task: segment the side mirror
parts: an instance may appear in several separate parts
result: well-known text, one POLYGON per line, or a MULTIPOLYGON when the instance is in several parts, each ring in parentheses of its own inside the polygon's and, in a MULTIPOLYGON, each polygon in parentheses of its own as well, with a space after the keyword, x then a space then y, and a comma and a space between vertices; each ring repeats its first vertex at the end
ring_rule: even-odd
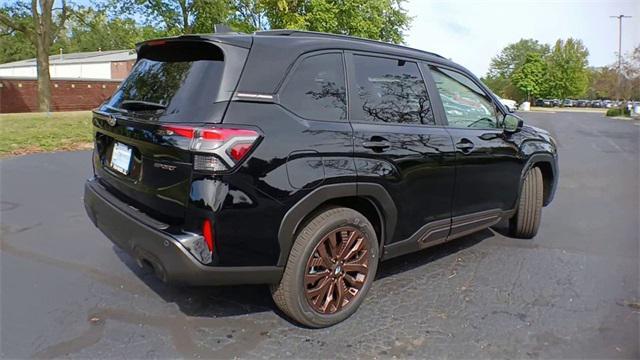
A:
POLYGON ((503 123, 503 128, 505 132, 510 133, 515 133, 521 130, 524 124, 523 120, 519 117, 513 114, 509 113, 504 116, 503 123))

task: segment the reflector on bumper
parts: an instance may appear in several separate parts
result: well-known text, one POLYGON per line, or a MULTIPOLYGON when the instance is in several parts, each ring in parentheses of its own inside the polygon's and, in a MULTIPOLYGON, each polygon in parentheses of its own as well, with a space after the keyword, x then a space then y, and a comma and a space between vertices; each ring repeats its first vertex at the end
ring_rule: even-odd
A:
POLYGON ((190 236, 176 236, 176 240, 182 244, 189 252, 192 255, 200 262, 204 264, 210 264, 212 261, 212 253, 209 249, 203 236, 195 234, 189 233, 190 236))

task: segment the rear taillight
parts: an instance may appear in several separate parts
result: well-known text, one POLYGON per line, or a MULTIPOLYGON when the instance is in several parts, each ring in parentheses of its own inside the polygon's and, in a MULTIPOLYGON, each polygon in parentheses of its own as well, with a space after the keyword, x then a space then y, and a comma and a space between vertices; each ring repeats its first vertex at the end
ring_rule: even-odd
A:
POLYGON ((194 169, 198 170, 213 171, 225 171, 234 167, 246 157, 258 140, 259 135, 255 130, 224 128, 201 128, 182 126, 163 126, 160 131, 163 136, 177 136, 190 139, 189 149, 197 153, 194 157, 194 169))

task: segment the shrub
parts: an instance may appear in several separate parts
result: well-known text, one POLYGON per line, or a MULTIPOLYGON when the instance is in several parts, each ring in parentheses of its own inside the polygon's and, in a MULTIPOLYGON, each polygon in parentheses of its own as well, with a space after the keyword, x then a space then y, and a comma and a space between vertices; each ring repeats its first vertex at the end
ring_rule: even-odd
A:
POLYGON ((606 113, 606 116, 611 117, 621 116, 622 114, 622 110, 619 108, 610 108, 612 109, 608 109, 606 113))
POLYGON ((612 108, 607 110, 606 115, 607 116, 611 117, 622 116, 630 116, 630 110, 625 106, 624 106, 620 108, 612 108))

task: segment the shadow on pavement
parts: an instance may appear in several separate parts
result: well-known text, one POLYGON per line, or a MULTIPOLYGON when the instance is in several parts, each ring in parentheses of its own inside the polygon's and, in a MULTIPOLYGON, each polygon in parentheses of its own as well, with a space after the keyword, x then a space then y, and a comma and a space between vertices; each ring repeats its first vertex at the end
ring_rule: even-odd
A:
MULTIPOLYGON (((272 311, 282 315, 273 302, 267 285, 253 285, 198 287, 173 286, 165 284, 155 276, 151 268, 140 268, 134 260, 128 254, 114 246, 114 251, 123 263, 151 289, 167 302, 175 303, 185 315, 193 317, 224 317, 272 311)), ((386 261, 380 264, 376 279, 384 278, 429 264, 429 263, 471 247, 495 235, 488 228, 477 233, 423 250, 386 261)))
POLYGON ((134 259, 125 252, 114 246, 114 251, 123 263, 152 290, 167 302, 175 303, 185 315, 196 317, 222 317, 271 311, 275 308, 267 285, 249 285, 227 286, 193 287, 166 284, 156 277, 152 269, 146 267, 140 268, 134 259))
POLYGON ((411 270, 456 253, 473 246, 488 238, 495 236, 488 228, 479 232, 416 252, 386 261, 381 263, 377 274, 376 279, 382 279, 403 272, 411 270))

